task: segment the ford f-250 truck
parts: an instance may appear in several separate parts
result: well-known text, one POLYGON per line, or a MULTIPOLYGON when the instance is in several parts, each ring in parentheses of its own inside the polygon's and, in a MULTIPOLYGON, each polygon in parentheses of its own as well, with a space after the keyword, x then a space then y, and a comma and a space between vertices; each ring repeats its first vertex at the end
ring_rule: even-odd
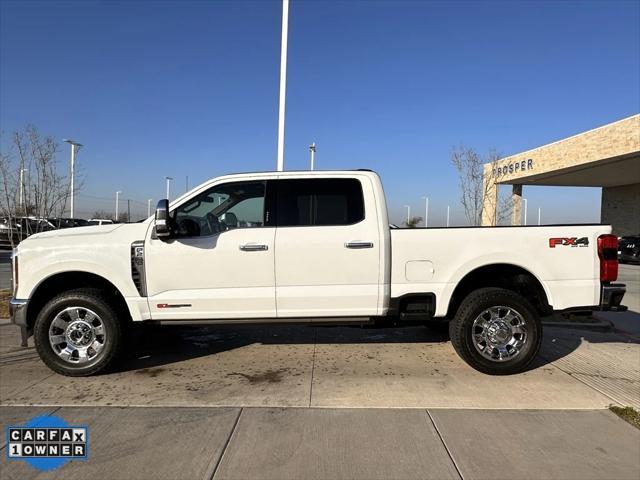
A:
POLYGON ((537 354, 542 339, 541 315, 571 309, 620 309, 625 286, 613 283, 617 277, 617 241, 609 226, 593 225, 524 227, 390 229, 383 189, 378 175, 370 171, 305 172, 240 173, 210 180, 172 202, 160 200, 154 217, 137 224, 119 224, 52 231, 33 235, 19 245, 14 254, 14 296, 10 304, 13 322, 23 327, 23 337, 33 334, 39 357, 55 372, 80 377, 105 370, 118 358, 124 339, 134 322, 194 324, 299 323, 364 323, 394 319, 394 323, 437 320, 448 321, 451 341, 458 354, 475 369, 490 374, 510 374, 524 369, 537 354))

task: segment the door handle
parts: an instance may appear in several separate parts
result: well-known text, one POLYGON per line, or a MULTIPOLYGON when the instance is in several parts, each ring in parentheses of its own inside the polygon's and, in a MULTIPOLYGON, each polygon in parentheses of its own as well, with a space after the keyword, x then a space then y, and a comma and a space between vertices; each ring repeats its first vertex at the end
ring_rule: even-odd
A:
POLYGON ((361 241, 352 241, 345 243, 345 247, 348 248, 352 249, 356 249, 373 248, 374 245, 373 242, 361 241))
POLYGON ((245 251, 264 251, 268 250, 268 246, 264 244, 263 244, 247 243, 249 244, 244 244, 239 246, 240 250, 245 251))

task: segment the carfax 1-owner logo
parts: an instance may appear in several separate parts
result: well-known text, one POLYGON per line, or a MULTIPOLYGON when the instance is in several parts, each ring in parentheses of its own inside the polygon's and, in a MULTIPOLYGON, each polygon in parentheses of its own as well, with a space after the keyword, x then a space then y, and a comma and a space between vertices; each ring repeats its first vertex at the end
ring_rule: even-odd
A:
POLYGON ((88 430, 86 426, 72 426, 60 417, 44 415, 33 418, 23 425, 11 425, 6 428, 7 442, 6 452, 8 460, 17 461, 24 461, 39 470, 45 471, 59 468, 69 461, 74 460, 86 460, 88 456, 88 430))

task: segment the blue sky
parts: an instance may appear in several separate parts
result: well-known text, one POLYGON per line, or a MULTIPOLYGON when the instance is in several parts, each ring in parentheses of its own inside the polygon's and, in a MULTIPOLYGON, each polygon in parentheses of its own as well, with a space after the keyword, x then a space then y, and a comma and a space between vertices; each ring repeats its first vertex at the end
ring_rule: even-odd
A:
MULTIPOLYGON (((483 152, 493 147, 506 156, 640 112, 640 1, 549 2, 291 1, 290 17, 286 144, 286 169, 308 168, 308 143, 317 142, 319 168, 372 168, 382 174, 393 221, 402 221, 405 203, 422 215, 422 195, 431 197, 430 225, 442 224, 450 203, 453 223, 464 223, 458 200, 457 177, 449 159, 452 147, 462 142, 483 152)), ((29 123, 58 138, 73 137, 85 144, 78 158, 86 179, 77 210, 91 214, 96 208, 112 208, 112 202, 87 197, 113 198, 116 189, 142 211, 147 198, 163 197, 165 174, 175 177, 174 192, 183 193, 186 174, 192 186, 210 177, 230 172, 274 169, 276 148, 281 7, 279 1, 9 1, 0 1, 0 126, 6 134, 29 123)), ((600 189, 524 187, 532 219, 542 207, 544 222, 599 221, 600 189), (573 200, 559 205, 558 199, 567 195, 573 200)), ((64 148, 60 160, 66 162, 68 153, 64 148)))

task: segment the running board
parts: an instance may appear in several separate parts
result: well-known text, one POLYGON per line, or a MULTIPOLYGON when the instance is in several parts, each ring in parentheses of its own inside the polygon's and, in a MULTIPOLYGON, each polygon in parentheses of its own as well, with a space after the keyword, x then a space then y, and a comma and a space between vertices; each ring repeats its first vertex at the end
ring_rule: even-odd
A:
POLYGON ((232 318, 222 319, 175 320, 157 320, 145 321, 141 323, 153 323, 163 325, 260 325, 270 324, 272 325, 283 324, 324 324, 326 325, 356 323, 357 324, 374 322, 371 317, 287 317, 285 318, 253 318, 247 319, 243 318, 237 319, 232 318))

